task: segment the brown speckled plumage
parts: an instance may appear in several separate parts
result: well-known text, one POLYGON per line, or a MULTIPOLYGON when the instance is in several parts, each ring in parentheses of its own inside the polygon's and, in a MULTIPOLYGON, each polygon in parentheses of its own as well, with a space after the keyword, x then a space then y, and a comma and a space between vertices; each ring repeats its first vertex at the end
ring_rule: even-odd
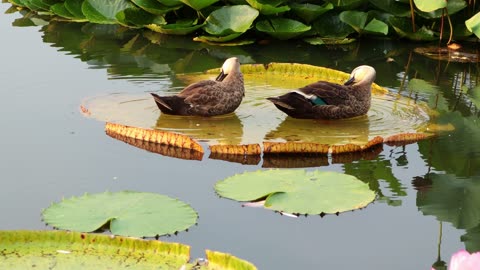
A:
POLYGON ((213 116, 231 113, 237 109, 243 99, 244 93, 244 85, 243 76, 240 70, 240 65, 239 61, 235 56, 226 60, 219 75, 216 80, 205 80, 189 85, 176 95, 172 96, 161 96, 151 93, 157 105, 162 112, 168 114, 185 115, 213 116))
POLYGON ((366 114, 370 108, 371 102, 371 87, 376 75, 375 69, 369 66, 359 66, 353 70, 348 81, 344 85, 323 81, 316 82, 281 96, 267 98, 272 101, 276 107, 290 116, 297 118, 328 119, 336 119, 349 118, 366 114))

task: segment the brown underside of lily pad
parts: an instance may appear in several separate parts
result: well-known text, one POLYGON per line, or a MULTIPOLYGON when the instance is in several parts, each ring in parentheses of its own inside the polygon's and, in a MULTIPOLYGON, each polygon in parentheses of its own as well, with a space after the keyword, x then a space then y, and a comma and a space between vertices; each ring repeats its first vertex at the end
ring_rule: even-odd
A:
POLYGON ((259 144, 246 144, 244 145, 213 145, 209 146, 211 152, 214 153, 218 154, 239 155, 260 155, 261 153, 261 149, 259 144))
POLYGON ((156 130, 139 128, 137 127, 128 126, 106 122, 105 129, 107 134, 115 134, 144 141, 149 142, 166 145, 189 149, 202 153, 204 153, 202 146, 197 142, 189 137, 182 134, 156 130))

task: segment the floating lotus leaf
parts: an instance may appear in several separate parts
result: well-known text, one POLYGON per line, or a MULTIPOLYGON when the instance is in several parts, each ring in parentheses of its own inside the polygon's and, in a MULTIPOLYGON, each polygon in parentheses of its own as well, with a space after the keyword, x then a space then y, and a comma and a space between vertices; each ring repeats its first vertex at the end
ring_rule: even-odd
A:
POLYGON ((368 13, 359 11, 345 11, 340 13, 339 17, 341 21, 349 25, 353 28, 359 33, 368 32, 368 33, 383 34, 385 35, 388 34, 388 25, 383 22, 378 20, 374 18, 367 24, 368 13))
POLYGON ((320 16, 326 12, 333 9, 333 5, 330 3, 326 3, 322 5, 318 5, 307 3, 291 3, 289 5, 292 10, 293 11, 301 18, 306 22, 309 23, 313 21, 320 16))
POLYGON ((232 255, 215 251, 206 250, 206 257, 209 263, 205 265, 199 266, 194 263, 189 263, 190 257, 190 247, 179 243, 162 242, 157 240, 147 240, 117 236, 111 237, 107 235, 57 231, 0 231, 0 250, 2 250, 0 265, 0 269, 82 269, 86 270, 95 269, 121 269, 158 269, 211 270, 215 269, 222 270, 232 269, 241 270, 255 270, 256 266, 232 255))
POLYGON ((203 156, 203 152, 196 151, 188 148, 182 148, 174 146, 164 144, 160 144, 153 142, 146 141, 142 139, 138 139, 125 136, 107 130, 106 133, 109 136, 113 138, 124 142, 135 147, 154 153, 160 154, 166 156, 171 157, 188 160, 202 160, 203 156))
POLYGON ((85 16, 89 21, 93 23, 104 24, 114 24, 118 22, 116 15, 120 12, 126 9, 135 7, 130 1, 126 0, 108 0, 108 4, 103 0, 85 0, 82 5, 82 11, 85 16))
POLYGON ((221 37, 207 36, 203 36, 195 37, 193 40, 216 46, 240 46, 247 45, 255 43, 255 39, 248 39, 231 41, 234 39, 240 36, 242 34, 240 33, 221 37))
MULTIPOLYGON (((240 107, 232 114, 208 118, 189 116, 173 116, 160 113, 149 94, 115 94, 96 97, 86 100, 82 105, 84 115, 107 122, 113 122, 132 127, 115 126, 121 131, 107 132, 112 137, 131 137, 143 140, 152 140, 151 127, 155 128, 160 133, 170 134, 174 133, 189 136, 184 139, 176 140, 172 137, 157 136, 155 140, 167 145, 182 147, 202 153, 201 147, 190 138, 213 145, 225 145, 215 149, 227 149, 227 145, 244 145, 265 143, 264 151, 268 153, 275 142, 281 150, 274 150, 283 153, 294 145, 299 149, 310 148, 309 152, 322 153, 337 153, 347 151, 364 151, 367 144, 376 137, 396 139, 395 144, 400 144, 399 139, 411 142, 424 138, 442 130, 441 126, 437 129, 430 122, 430 112, 424 104, 399 95, 388 95, 388 90, 373 83, 372 107, 367 115, 350 119, 328 121, 324 120, 294 119, 286 116, 265 100, 266 97, 275 96, 319 80, 342 83, 348 79, 349 74, 335 70, 308 65, 275 63, 264 65, 258 64, 241 66, 245 79, 246 95, 240 107), (325 151, 318 150, 319 145, 324 145, 325 151), (287 148, 277 143, 289 143, 287 148), (392 137, 400 134, 404 135, 392 137)), ((177 75, 182 85, 176 89, 170 89, 164 94, 172 94, 181 90, 182 86, 204 79, 214 79, 220 69, 213 69, 202 73, 177 75)), ((173 155, 178 151, 171 148, 157 146, 165 150, 163 154, 182 158, 199 157, 187 151, 179 151, 179 155, 173 155)), ((153 152, 160 152, 156 147, 146 146, 153 152)), ((137 146, 142 146, 141 142, 132 142, 137 146)), ((420 89, 426 88, 419 84, 420 89)))
POLYGON ((210 146, 210 149, 211 153, 218 154, 240 155, 259 155, 261 154, 261 150, 260 145, 256 144, 250 144, 246 145, 214 145, 210 146))
POLYGON ((148 142, 150 142, 172 146, 188 149, 191 149, 203 153, 203 148, 195 141, 189 137, 184 135, 175 133, 167 132, 156 130, 150 130, 111 123, 107 123, 105 127, 106 132, 110 134, 117 134, 123 136, 142 140, 148 142))
POLYGON ((116 235, 143 237, 153 237, 159 235, 172 234, 179 231, 185 230, 196 223, 197 219, 197 214, 190 206, 183 202, 166 196, 153 193, 126 191, 112 193, 109 192, 91 195, 87 194, 80 197, 73 197, 52 205, 43 211, 42 215, 45 222, 50 225, 60 229, 77 231, 82 232, 91 232, 99 229, 108 224, 111 232, 116 235))
POLYGON ((198 11, 215 3, 216 2, 220 1, 218 0, 180 0, 180 1, 194 9, 198 11))
POLYGON ((274 18, 260 21, 256 23, 256 29, 261 32, 264 32, 271 36, 281 40, 285 40, 293 38, 298 36, 310 30, 312 26, 308 26, 298 21, 290 19, 284 18, 274 18))
POLYGON ((369 189, 368 185, 353 176, 334 172, 313 171, 309 172, 302 170, 268 170, 262 171, 248 172, 230 177, 216 183, 215 190, 220 196, 239 201, 253 201, 266 198, 264 204, 265 208, 282 212, 302 214, 330 214, 348 211, 365 207, 375 199, 375 193, 369 189))
MULTIPOLYGON (((446 6, 449 17, 450 16, 462 10, 467 7, 467 3, 463 0, 450 0, 448 1, 442 1, 446 6)), ((419 15, 425 18, 430 19, 436 19, 440 18, 445 15, 445 11, 444 8, 439 8, 441 9, 436 9, 429 12, 427 12, 420 10, 418 12, 419 15)))
POLYGON ((128 8, 121 11, 117 13, 115 17, 120 24, 132 27, 142 28, 146 25, 150 24, 155 21, 158 23, 160 22, 163 23, 165 22, 164 17, 152 14, 142 9, 135 7, 131 7, 133 8, 128 8))
POLYGON ((57 15, 71 20, 76 20, 76 17, 71 13, 66 8, 64 3, 56 3, 50 7, 50 10, 57 15))
POLYGON ((290 7, 287 5, 281 5, 286 1, 284 0, 246 0, 250 6, 260 11, 260 13, 264 15, 268 15, 279 14, 290 10, 290 7))
POLYGON ((254 9, 247 5, 235 5, 233 6, 228 6, 220 8, 214 11, 208 16, 206 20, 206 24, 204 30, 208 33, 215 36, 225 36, 239 33, 243 33, 247 31, 251 26, 253 22, 257 17, 259 13, 256 9, 254 9))

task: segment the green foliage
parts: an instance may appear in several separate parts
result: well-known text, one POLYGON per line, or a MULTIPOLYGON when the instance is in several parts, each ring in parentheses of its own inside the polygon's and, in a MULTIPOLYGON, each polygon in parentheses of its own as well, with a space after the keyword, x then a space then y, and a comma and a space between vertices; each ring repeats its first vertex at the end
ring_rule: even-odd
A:
POLYGON ((12 4, 53 16, 59 16, 64 19, 78 22, 85 21, 101 24, 118 24, 133 28, 148 28, 159 33, 175 35, 196 35, 195 40, 210 43, 249 44, 255 41, 254 37, 263 37, 263 33, 282 40, 308 37, 305 42, 316 45, 327 44, 341 44, 354 41, 360 36, 388 35, 418 41, 428 41, 437 40, 441 37, 450 36, 448 42, 454 39, 464 39, 473 34, 480 38, 480 16, 475 15, 469 19, 464 17, 471 12, 460 12, 467 10, 478 11, 476 1, 454 0, 414 0, 412 8, 409 1, 383 0, 328 0, 321 2, 310 0, 303 1, 283 0, 234 0, 230 1, 208 0, 86 0, 9 0, 12 4), (250 34, 248 39, 235 42, 242 34, 250 34))
POLYGON ((283 212, 305 214, 335 213, 353 210, 364 207, 370 203, 375 199, 375 193, 364 183, 353 176, 334 172, 313 171, 309 172, 302 170, 269 170, 263 171, 248 172, 230 177, 217 183, 215 187, 216 192, 221 196, 238 201, 253 201, 265 198, 264 206, 269 209, 283 212))
POLYGON ((99 229, 108 224, 112 233, 118 235, 142 237, 152 237, 158 235, 172 234, 178 231, 185 230, 197 222, 197 213, 188 205, 178 200, 161 195, 152 193, 133 192, 129 191, 122 192, 112 193, 108 192, 100 194, 86 195, 63 200, 62 202, 54 204, 44 210, 42 214, 45 222, 57 228, 82 232, 91 232, 99 229))

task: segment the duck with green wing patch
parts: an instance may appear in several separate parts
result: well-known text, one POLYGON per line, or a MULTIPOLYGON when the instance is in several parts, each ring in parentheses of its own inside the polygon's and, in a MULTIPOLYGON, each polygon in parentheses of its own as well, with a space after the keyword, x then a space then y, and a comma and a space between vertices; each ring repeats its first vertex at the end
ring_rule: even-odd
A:
POLYGON ((349 78, 343 85, 325 81, 319 81, 308 85, 299 89, 277 97, 266 98, 275 104, 276 107, 290 116, 295 118, 318 119, 338 119, 349 118, 363 115, 367 113, 371 104, 371 87, 376 76, 376 72, 374 68, 365 64, 354 69, 349 78))

